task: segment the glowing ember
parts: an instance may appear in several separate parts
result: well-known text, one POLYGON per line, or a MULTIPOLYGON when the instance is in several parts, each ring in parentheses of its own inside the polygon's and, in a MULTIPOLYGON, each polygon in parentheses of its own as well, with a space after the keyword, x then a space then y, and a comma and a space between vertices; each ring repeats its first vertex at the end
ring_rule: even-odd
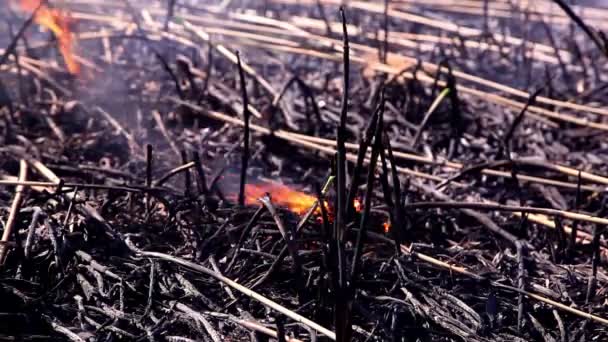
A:
MULTIPOLYGON (((54 34, 58 41, 60 51, 64 59, 69 72, 72 74, 80 74, 80 66, 76 61, 73 54, 73 45, 74 41, 70 27, 70 20, 66 13, 56 9, 52 9, 43 4, 36 14, 34 19, 36 23, 49 29, 54 34)), ((22 10, 32 13, 40 6, 41 0, 21 0, 20 3, 22 10)))
POLYGON ((391 228, 391 225, 389 221, 385 221, 383 224, 383 228, 385 233, 389 233, 391 228))
MULTIPOLYGON (((258 199, 268 193, 269 193, 273 203, 277 205, 286 207, 293 212, 303 216, 316 202, 316 197, 307 194, 293 189, 285 185, 271 182, 266 183, 252 184, 247 184, 245 190, 245 203, 249 205, 259 204, 258 199)), ((320 208, 316 208, 315 213, 321 214, 320 208)))
POLYGON ((361 212, 363 208, 363 207, 362 203, 360 199, 355 199, 353 203, 354 207, 356 211, 357 212, 361 212))

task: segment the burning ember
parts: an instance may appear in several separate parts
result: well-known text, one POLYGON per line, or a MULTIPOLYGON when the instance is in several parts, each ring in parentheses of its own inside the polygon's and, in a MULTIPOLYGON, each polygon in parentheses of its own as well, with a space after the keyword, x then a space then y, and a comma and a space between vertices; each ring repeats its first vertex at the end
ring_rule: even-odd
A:
POLYGON ((361 212, 363 208, 363 207, 362 203, 360 199, 356 198, 353 203, 354 207, 356 211, 357 212, 361 212))
POLYGON ((389 233, 391 229, 391 223, 389 221, 385 221, 383 224, 383 228, 385 233, 389 233))
MULTIPOLYGON (((286 185, 272 182, 263 182, 254 184, 247 184, 245 188, 245 205, 254 205, 259 203, 258 199, 264 196, 268 193, 274 204, 284 207, 299 215, 304 215, 315 203, 317 199, 316 197, 294 189, 286 185)), ((363 209, 363 204, 360 198, 356 198, 353 203, 356 212, 361 212, 363 209)), ((328 219, 333 222, 333 211, 326 200, 324 204, 328 212, 328 219)), ((322 222, 321 213, 321 208, 317 207, 314 212, 319 222, 322 222)))
MULTIPOLYGON (((72 74, 76 75, 80 73, 80 66, 76 61, 73 54, 73 47, 74 39, 70 30, 70 19, 65 12, 57 9, 50 8, 43 4, 38 10, 35 16, 34 21, 38 24, 47 28, 52 31, 58 41, 60 53, 61 53, 63 57, 69 72, 72 74)), ((20 0, 20 6, 22 10, 31 13, 35 11, 41 4, 41 0, 20 0)))
MULTIPOLYGON (((269 193, 273 203, 282 206, 286 207, 293 212, 300 215, 304 214, 316 203, 316 197, 310 195, 300 191, 295 190, 285 185, 271 182, 266 183, 252 184, 247 184, 245 190, 245 203, 248 205, 253 205, 258 203, 258 199, 268 193, 269 193)), ((320 210, 317 207, 317 210, 320 214, 320 210)))

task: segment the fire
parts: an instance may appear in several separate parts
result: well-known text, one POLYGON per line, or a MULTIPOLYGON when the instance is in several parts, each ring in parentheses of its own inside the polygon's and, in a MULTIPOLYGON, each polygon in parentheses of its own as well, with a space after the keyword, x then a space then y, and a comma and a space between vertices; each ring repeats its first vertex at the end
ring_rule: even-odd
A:
POLYGON ((362 203, 360 199, 356 198, 353 203, 354 209, 355 207, 356 212, 361 212, 363 208, 363 207, 362 203))
MULTIPOLYGON (((245 205, 254 205, 259 204, 259 199, 268 193, 275 205, 282 206, 299 215, 303 215, 307 213, 310 208, 316 203, 317 199, 316 197, 282 184, 273 182, 259 182, 251 184, 246 184, 245 191, 245 205)), ((324 206, 327 211, 329 222, 333 221, 334 214, 328 202, 324 200, 324 206)), ((361 213, 363 205, 360 199, 356 198, 353 203, 356 211, 361 213)), ((322 222, 322 214, 321 209, 318 205, 314 212, 318 222, 322 222)))
POLYGON ((391 223, 389 221, 385 221, 383 224, 383 228, 385 233, 389 233, 391 229, 391 223))
MULTIPOLYGON (((300 191, 295 190, 285 185, 268 181, 267 183, 247 184, 245 188, 245 204, 252 205, 259 203, 258 199, 267 193, 269 194, 274 204, 286 207, 293 212, 300 215, 304 214, 316 203, 316 197, 310 195, 300 191)), ((320 213, 321 211, 318 207, 315 213, 320 213)), ((325 204, 327 208, 327 202, 325 204)))
MULTIPOLYGON (((70 30, 70 19, 65 12, 57 9, 50 8, 46 5, 42 5, 37 12, 34 19, 36 23, 49 29, 54 34, 58 41, 59 49, 63 57, 69 72, 76 75, 80 73, 80 66, 73 56, 73 49, 74 39, 71 31, 70 30)), ((41 5, 41 0, 21 0, 20 3, 22 10, 29 12, 35 11, 41 5)))

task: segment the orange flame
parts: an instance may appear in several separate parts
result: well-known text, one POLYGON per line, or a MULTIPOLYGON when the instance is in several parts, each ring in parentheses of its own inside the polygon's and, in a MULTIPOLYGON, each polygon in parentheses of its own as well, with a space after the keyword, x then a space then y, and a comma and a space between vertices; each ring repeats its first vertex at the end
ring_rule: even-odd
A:
POLYGON ((363 208, 363 205, 360 199, 356 198, 355 198, 353 203, 354 209, 355 207, 356 212, 361 212, 363 208))
POLYGON ((385 221, 383 224, 383 228, 385 233, 389 233, 391 229, 391 223, 389 221, 385 221))
MULTIPOLYGON (((277 183, 269 182, 267 183, 251 184, 247 184, 245 188, 245 203, 248 205, 253 205, 259 203, 258 199, 269 193, 274 204, 286 207, 293 212, 300 215, 304 214, 316 203, 316 197, 307 194, 290 188, 288 186, 277 183)), ((318 207, 314 213, 320 213, 320 209, 318 207)))
MULTIPOLYGON (((73 45, 74 41, 70 27, 70 20, 66 13, 57 9, 52 9, 43 4, 38 10, 34 19, 36 23, 49 29, 54 34, 58 41, 60 53, 61 53, 63 57, 69 72, 76 75, 80 73, 80 66, 73 56, 73 45)), ((20 3, 22 9, 30 13, 36 10, 41 4, 41 0, 21 0, 20 3)))

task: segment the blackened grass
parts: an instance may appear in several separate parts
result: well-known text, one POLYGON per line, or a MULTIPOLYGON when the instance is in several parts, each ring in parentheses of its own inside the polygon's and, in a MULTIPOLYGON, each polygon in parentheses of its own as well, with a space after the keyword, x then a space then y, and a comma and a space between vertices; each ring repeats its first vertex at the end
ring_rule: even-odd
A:
MULTIPOLYGON (((320 203, 317 197, 317 200, 307 211, 302 217, 298 223, 294 232, 298 233, 302 230, 313 214, 317 212, 316 210, 318 209, 320 203)), ((323 198, 327 193, 331 187, 336 177, 331 174, 327 179, 324 186, 320 190, 323 198)))
POLYGON ((259 199, 269 212, 286 243, 289 252, 292 258, 294 266, 294 270, 297 276, 299 276, 301 269, 300 262, 299 264, 298 248, 295 233, 293 229, 288 230, 280 216, 276 208, 273 204, 270 197, 266 195, 259 199))
MULTIPOLYGON (((26 95, 26 90, 24 87, 24 78, 22 72, 22 68, 19 54, 17 50, 13 48, 12 54, 15 60, 15 64, 17 69, 17 73, 18 77, 17 76, 19 94, 19 98, 24 104, 28 104, 29 99, 26 95)), ((2 89, 2 85, 0 82, 0 103, 4 102, 2 101, 3 97, 8 97, 8 95, 3 96, 2 94, 8 94, 6 90, 2 89)), ((15 39, 15 35, 13 31, 13 27, 11 23, 9 23, 9 28, 10 34, 12 39, 15 39)), ((9 108, 12 113, 14 109, 12 101, 8 101, 9 108)))
MULTIPOLYGON (((386 135, 384 146, 388 152, 388 158, 390 163, 393 189, 393 212, 391 226, 391 233, 397 245, 400 245, 409 228, 403 224, 405 219, 403 207, 401 186, 396 164, 390 140, 386 135)), ((400 254, 400 250, 397 248, 397 254, 400 254)), ((382 152, 384 155, 384 148, 382 152)))
POLYGON ((534 104, 537 96, 541 94, 545 87, 539 87, 528 99, 525 105, 517 116, 512 123, 509 128, 503 139, 502 145, 497 154, 497 159, 501 159, 505 153, 510 156, 510 143, 513 136, 516 130, 519 126, 523 120, 527 111, 528 107, 534 104))
POLYGON ((394 207, 392 191, 390 189, 390 185, 388 179, 389 172, 388 169, 388 164, 386 155, 387 153, 385 149, 380 150, 380 156, 382 172, 380 176, 380 179, 383 190, 383 194, 386 205, 389 210, 390 218, 391 222, 394 222, 393 213, 393 209, 394 207))
POLYGON ((200 159, 199 153, 193 150, 192 155, 192 160, 194 161, 195 165, 195 170, 197 175, 197 179, 198 189, 200 194, 208 195, 208 189, 206 179, 206 175, 200 159))
POLYGON ((189 269, 209 276, 255 300, 260 302, 266 306, 284 314, 298 322, 306 325, 323 334, 331 339, 335 339, 335 334, 327 329, 304 317, 288 309, 252 290, 247 288, 236 282, 208 268, 183 259, 162 253, 145 251, 138 249, 131 241, 127 240, 126 244, 133 252, 146 257, 156 258, 174 263, 189 269))
POLYGON ((164 31, 169 31, 169 24, 172 19, 174 15, 174 11, 176 0, 169 0, 168 2, 167 9, 167 13, 165 18, 164 27, 164 31))
POLYGON ((418 144, 419 140, 431 117, 433 113, 435 113, 437 109, 443 100, 450 92, 450 88, 445 88, 435 99, 431 105, 426 113, 415 134, 411 144, 410 148, 415 149, 418 144))
POLYGON ((240 236, 238 240, 233 249, 233 252, 231 260, 226 269, 227 273, 231 270, 234 265, 240 249, 245 241, 245 240, 251 231, 257 223, 259 219, 262 215, 264 211, 264 205, 260 205, 245 227, 242 231, 240 236))
POLYGON ((244 137, 243 150, 241 162, 241 167, 240 184, 238 201, 239 205, 244 206, 245 202, 245 192, 249 154, 249 135, 250 137, 249 123, 250 119, 249 104, 244 73, 239 52, 236 52, 240 84, 242 94, 244 129, 244 137))
POLYGON ((388 40, 389 36, 389 32, 388 28, 389 24, 389 17, 388 12, 390 4, 390 0, 384 0, 383 24, 383 29, 384 33, 383 40, 383 44, 381 58, 384 64, 387 64, 388 59, 389 47, 388 40))
POLYGON ((320 0, 316 0, 316 5, 319 11, 319 13, 321 17, 324 22, 326 31, 326 36, 330 37, 334 36, 332 31, 331 26, 327 18, 323 5, 320 0))
POLYGON ((371 200, 373 196, 374 182, 376 166, 380 152, 383 148, 382 144, 383 126, 383 113, 384 101, 382 101, 375 133, 374 140, 374 144, 372 148, 372 153, 370 162, 368 166, 366 191, 364 201, 364 206, 357 235, 351 271, 351 279, 353 282, 357 275, 359 265, 364 242, 365 233, 367 229, 371 206, 371 200))
POLYGON ((356 163, 352 171, 350 187, 349 186, 347 201, 347 212, 346 221, 349 222, 352 218, 355 210, 354 205, 354 201, 356 197, 361 178, 360 174, 363 168, 363 164, 368 148, 372 141, 376 128, 379 112, 382 108, 378 106, 368 123, 359 145, 356 163))
MULTIPOLYGON (((185 170, 184 171, 184 194, 186 197, 190 197, 192 193, 191 185, 190 168, 189 168, 185 170)), ((188 156, 186 150, 182 150, 181 152, 181 156, 183 165, 185 165, 189 164, 188 160, 188 156)), ((192 166, 195 166, 196 164, 195 162, 191 162, 192 166)))
POLYGON ((275 319, 277 327, 277 338, 278 342, 286 342, 285 336, 285 323, 283 319, 283 316, 279 315, 275 315, 275 319))
POLYGON ((511 212, 521 212, 531 214, 539 214, 553 216, 561 218, 608 226, 608 219, 575 212, 561 210, 549 208, 545 208, 525 206, 503 205, 503 204, 480 202, 466 202, 450 201, 428 202, 421 202, 423 201, 404 205, 404 209, 411 210, 434 208, 443 209, 461 209, 492 210, 511 212))
POLYGON ((600 242, 600 238, 605 228, 601 227, 598 225, 593 225, 593 237, 591 246, 593 254, 592 255, 592 274, 589 279, 586 297, 585 303, 588 304, 592 300, 595 295, 596 291, 597 275, 598 267, 600 264, 601 259, 600 242))
POLYGON ((68 228, 69 221, 74 208, 75 202, 77 198, 78 191, 78 187, 75 187, 69 203, 67 212, 65 217, 63 221, 63 228, 66 229, 68 228))
MULTIPOLYGON (((439 80, 442 74, 444 67, 447 71, 446 78, 446 88, 450 91, 445 95, 449 95, 451 107, 451 139, 448 154, 448 158, 452 158, 457 152, 460 137, 461 137, 464 131, 464 124, 462 115, 460 102, 456 85, 456 79, 453 74, 451 66, 448 59, 444 59, 439 63, 432 87, 432 91, 431 95, 434 97, 439 84, 439 80)), ((433 105, 429 111, 429 116, 432 112, 431 109, 434 111, 433 105)))
POLYGON ((584 23, 582 19, 562 0, 552 0, 574 21, 594 43, 597 47, 604 55, 608 56, 608 48, 602 40, 600 36, 584 23))
POLYGON ((464 132, 464 125, 462 111, 456 83, 456 79, 452 73, 451 67, 447 59, 444 63, 448 70, 447 81, 447 88, 450 89, 449 96, 450 97, 451 109, 452 138, 448 153, 448 158, 453 158, 458 152, 459 141, 464 132))
POLYGON ((516 241, 516 246, 518 265, 517 281, 518 285, 518 305, 517 326, 518 332, 523 328, 524 314, 524 294, 526 290, 525 287, 525 265, 524 261, 525 259, 526 249, 524 245, 520 241, 516 241))
POLYGON ((152 308, 154 291, 154 287, 156 282, 156 269, 155 265, 156 265, 155 261, 153 259, 149 259, 150 263, 150 270, 148 294, 147 302, 143 315, 139 318, 140 322, 144 320, 145 318, 150 312, 152 308))
POLYGON ((168 73, 172 80, 174 84, 177 93, 180 99, 184 100, 185 96, 182 89, 181 88, 179 80, 177 76, 171 68, 165 57, 162 56, 159 52, 154 49, 152 49, 153 52, 161 64, 164 70, 168 73))
POLYGON ((557 251, 556 256, 554 262, 558 263, 562 262, 566 254, 567 243, 566 238, 567 240, 566 234, 563 223, 561 218, 556 216, 554 219, 554 223, 557 233, 557 251))
MULTIPOLYGON (((568 254, 569 258, 573 258, 576 248, 576 243, 578 231, 578 222, 573 222, 572 228, 568 246, 568 254)), ((575 199, 574 212, 578 212, 580 207, 581 197, 581 187, 582 179, 581 175, 582 175, 581 171, 579 170, 578 174, 576 194, 575 199)))
POLYGON ((199 95, 197 103, 199 106, 203 99, 207 94, 210 80, 212 76, 213 70, 214 60, 213 56, 214 56, 213 52, 214 48, 212 44, 211 37, 208 42, 207 65, 205 77, 204 81, 203 86, 199 95))
MULTIPOLYGON (((146 179, 145 181, 146 187, 150 188, 152 185, 152 174, 153 160, 152 162, 153 154, 153 148, 151 144, 147 144, 146 147, 146 179)), ((146 212, 148 217, 149 217, 151 206, 151 199, 149 195, 150 194, 146 194, 146 212)))
POLYGON ((286 92, 292 84, 296 83, 300 89, 303 93, 306 106, 306 115, 308 126, 308 132, 317 135, 319 134, 320 127, 323 122, 319 107, 314 95, 313 91, 301 78, 296 75, 294 75, 287 81, 283 87, 277 94, 272 103, 273 108, 277 108, 280 104, 282 98, 286 92), (310 120, 309 106, 312 107, 313 113, 318 124, 313 125, 311 118, 310 120))
POLYGON ((19 30, 16 35, 12 38, 10 43, 6 49, 5 48, 4 54, 0 58, 0 66, 5 64, 11 54, 13 54, 18 42, 24 34, 27 29, 33 22, 41 7, 46 6, 47 0, 42 0, 39 4, 35 10, 34 10, 30 16, 24 23, 19 30))
POLYGON ((190 94, 200 95, 200 91, 196 83, 195 76, 191 69, 191 65, 190 61, 182 57, 178 57, 175 62, 179 71, 183 73, 188 81, 189 92, 189 98, 192 97, 190 94))
POLYGON ((162 176, 154 183, 155 187, 159 187, 163 185, 165 183, 172 177, 177 174, 181 172, 184 172, 187 176, 186 181, 186 185, 188 185, 188 188, 184 189, 185 193, 188 191, 190 183, 189 172, 190 169, 195 166, 195 162, 188 162, 186 163, 167 172, 167 173, 162 176))
POLYGON ((346 212, 345 208, 347 204, 345 196, 346 194, 346 154, 345 141, 346 125, 348 110, 349 82, 350 65, 349 56, 349 44, 346 18, 344 8, 340 7, 340 12, 342 20, 343 30, 343 90, 341 102, 341 109, 339 126, 337 132, 337 163, 336 167, 337 171, 337 212, 335 224, 334 238, 341 241, 344 237, 346 212))
POLYGON ((315 188, 315 191, 317 198, 318 207, 320 208, 322 221, 323 233, 323 241, 330 241, 331 237, 331 233, 328 215, 327 209, 325 205, 325 199, 322 188, 317 184, 315 188))
POLYGON ((337 341, 350 341, 352 332, 351 322, 351 308, 352 298, 346 272, 346 261, 344 247, 344 238, 346 227, 346 191, 346 152, 345 143, 346 123, 348 111, 349 83, 349 75, 350 71, 349 62, 349 43, 345 11, 343 7, 340 7, 340 11, 343 29, 343 88, 341 104, 340 120, 336 136, 337 155, 336 172, 337 179, 336 181, 337 187, 336 192, 337 209, 334 227, 333 241, 330 244, 330 257, 333 268, 333 280, 335 296, 334 315, 334 322, 337 341))

